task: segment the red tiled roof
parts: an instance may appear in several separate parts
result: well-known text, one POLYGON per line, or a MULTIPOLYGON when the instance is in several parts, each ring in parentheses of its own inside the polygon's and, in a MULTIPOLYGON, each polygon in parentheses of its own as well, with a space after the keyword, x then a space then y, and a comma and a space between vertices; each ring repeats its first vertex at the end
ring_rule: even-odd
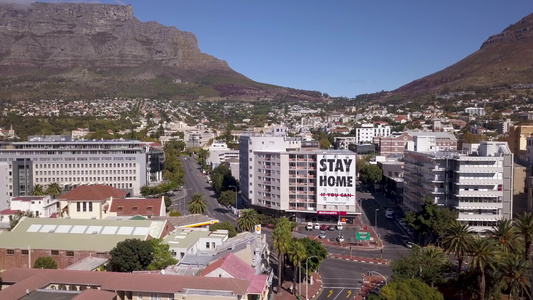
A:
POLYGON ((262 294, 265 288, 267 280, 268 280, 268 275, 254 275, 249 286, 248 287, 247 292, 253 294, 262 294))
POLYGON ((109 212, 116 212, 118 216, 127 216, 142 215, 144 216, 155 215, 159 216, 164 202, 161 198, 139 199, 113 199, 109 212), (121 211, 119 211, 119 207, 122 207, 121 211))
POLYGON ((124 191, 120 190, 108 185, 83 185, 77 187, 70 191, 57 198, 62 199, 69 201, 92 200, 105 200, 111 197, 116 198, 121 198, 125 197, 128 193, 124 191))
POLYGON ((207 276, 214 271, 219 268, 225 271, 229 274, 234 278, 246 280, 251 281, 255 273, 254 268, 249 265, 238 257, 232 253, 229 254, 207 266, 201 274, 201 276, 207 276))
POLYGON ((0 211, 0 215, 15 215, 16 213, 20 211, 21 210, 16 210, 7 209, 0 211))
POLYGON ((236 295, 244 295, 248 289, 249 281, 231 278, 207 277, 154 274, 120 273, 114 272, 95 272, 91 271, 34 269, 22 268, 11 268, 2 273, 3 283, 14 284, 0 291, 0 299, 18 299, 26 295, 26 290, 32 291, 36 289, 41 288, 50 283, 65 284, 79 284, 100 286, 101 290, 110 291, 127 291, 138 292, 171 293, 183 292, 185 289, 196 290, 230 291, 236 295))

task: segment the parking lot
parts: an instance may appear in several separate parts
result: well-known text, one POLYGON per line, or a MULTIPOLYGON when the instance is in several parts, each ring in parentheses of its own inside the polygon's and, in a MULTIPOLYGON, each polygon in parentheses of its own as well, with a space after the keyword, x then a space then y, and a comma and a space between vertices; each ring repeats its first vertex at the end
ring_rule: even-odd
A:
POLYGON ((303 226, 298 226, 298 232, 309 236, 313 236, 319 239, 323 239, 328 240, 332 242, 338 242, 339 235, 344 238, 343 243, 348 243, 355 244, 358 242, 356 238, 356 232, 368 232, 369 228, 360 228, 353 226, 346 227, 346 225, 342 225, 342 230, 338 230, 336 225, 332 224, 324 223, 319 223, 318 230, 316 224, 318 223, 313 223, 313 229, 309 230, 307 228, 307 223, 303 226), (320 236, 323 232, 324 237, 320 236))

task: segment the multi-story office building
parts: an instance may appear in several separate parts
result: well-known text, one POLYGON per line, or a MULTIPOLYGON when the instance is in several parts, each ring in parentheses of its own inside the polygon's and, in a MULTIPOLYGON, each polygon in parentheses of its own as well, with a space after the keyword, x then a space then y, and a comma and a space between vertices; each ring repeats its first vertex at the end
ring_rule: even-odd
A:
POLYGON ((497 221, 503 218, 511 220, 513 212, 513 155, 506 142, 481 142, 477 152, 466 154, 457 151, 443 152, 424 152, 406 151, 404 157, 404 180, 403 199, 406 206, 413 210, 418 210, 427 197, 437 204, 456 208, 459 212, 458 221, 470 225, 477 233, 483 233, 495 225, 497 221))
POLYGON ((3 145, 0 149, 0 162, 7 162, 9 170, 9 179, 8 192, 10 197, 29 195, 36 183, 46 187, 52 183, 58 183, 65 190, 70 190, 79 185, 99 183, 109 185, 122 190, 128 191, 133 195, 139 195, 141 187, 161 178, 163 152, 135 140, 82 140, 72 141, 70 136, 52 138, 30 138, 28 142, 15 142, 3 145))
POLYGON ((332 218, 349 221, 357 214, 355 190, 356 184, 355 168, 356 158, 355 153, 345 150, 327 150, 303 151, 294 145, 299 145, 298 140, 284 137, 262 136, 240 136, 240 179, 242 195, 248 203, 259 209, 271 210, 273 213, 291 215, 295 215, 297 220, 323 220, 332 218))
POLYGON ((374 124, 362 124, 362 127, 356 128, 355 141, 357 144, 366 143, 372 143, 375 137, 380 137, 389 136, 391 133, 391 126, 388 125, 378 124, 375 127, 374 124))

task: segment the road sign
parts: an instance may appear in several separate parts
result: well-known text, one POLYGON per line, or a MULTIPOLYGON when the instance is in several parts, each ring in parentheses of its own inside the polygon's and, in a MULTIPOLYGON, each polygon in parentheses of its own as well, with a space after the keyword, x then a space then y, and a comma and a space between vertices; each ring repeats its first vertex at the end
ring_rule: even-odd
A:
POLYGON ((356 240, 370 240, 370 233, 368 232, 356 232, 356 240))

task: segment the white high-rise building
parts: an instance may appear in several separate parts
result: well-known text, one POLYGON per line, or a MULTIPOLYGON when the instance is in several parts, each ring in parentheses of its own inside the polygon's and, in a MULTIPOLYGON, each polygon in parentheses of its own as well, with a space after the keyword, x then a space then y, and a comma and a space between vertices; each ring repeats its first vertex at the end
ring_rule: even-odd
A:
POLYGON ((301 151, 301 143, 298 139, 270 136, 240 136, 240 180, 242 197, 255 208, 267 210, 277 214, 294 215, 298 221, 329 220, 336 218, 342 221, 349 221, 359 213, 356 208, 356 154, 346 150, 323 150, 301 151))
POLYGON ((412 210, 418 210, 427 198, 439 205, 453 207, 459 211, 458 221, 469 225, 477 232, 481 234, 490 229, 502 218, 511 219, 513 214, 513 155, 506 142, 484 142, 480 143, 478 150, 467 154, 455 151, 441 152, 424 152, 406 151, 404 155, 404 204, 412 210))
POLYGON ((376 137, 383 137, 391 135, 391 126, 389 125, 378 124, 375 127, 374 124, 362 124, 362 127, 356 128, 355 139, 356 144, 368 143, 372 143, 375 136, 376 137))

